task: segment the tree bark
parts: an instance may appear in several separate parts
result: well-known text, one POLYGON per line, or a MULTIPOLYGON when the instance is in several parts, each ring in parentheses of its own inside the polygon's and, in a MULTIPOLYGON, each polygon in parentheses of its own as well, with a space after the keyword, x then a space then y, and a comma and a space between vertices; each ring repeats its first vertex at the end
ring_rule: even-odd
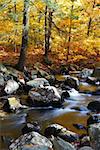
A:
POLYGON ((48 7, 46 5, 45 10, 45 54, 44 54, 47 59, 48 55, 48 49, 47 51, 48 47, 48 31, 47 27, 48 29, 47 17, 47 13, 48 7))
POLYGON ((15 23, 15 27, 14 31, 15 29, 14 34, 15 35, 14 42, 14 51, 15 53, 17 48, 16 41, 17 30, 16 26, 17 28, 17 23, 18 21, 17 16, 16 12, 17 14, 16 1, 17 0, 14 0, 14 8, 15 18, 14 19, 15 23))
MULTIPOLYGON (((90 16, 88 24, 87 36, 91 35, 90 34, 90 30, 92 22, 92 18, 90 16)), ((94 0, 92 8, 92 10, 95 6, 95 0, 94 0)))
POLYGON ((52 21, 53 11, 49 8, 46 6, 45 11, 45 55, 44 53, 45 58, 45 62, 49 64, 50 62, 48 58, 48 53, 50 49, 50 41, 51 35, 52 25, 52 21))
POLYGON ((68 60, 70 49, 71 36, 72 26, 72 21, 73 9, 74 5, 72 4, 71 8, 70 21, 69 32, 68 41, 67 54, 67 59, 66 57, 67 61, 68 61, 68 60))
POLYGON ((52 21, 53 11, 49 9, 48 24, 48 30, 47 43, 48 43, 47 48, 47 52, 49 52, 50 48, 50 41, 51 35, 52 25, 52 21))
POLYGON ((17 65, 17 69, 21 71, 23 71, 25 63, 26 58, 26 54, 28 43, 28 35, 29 21, 29 1, 31 0, 24 0, 24 9, 23 18, 23 22, 22 37, 22 43, 21 47, 19 60, 17 65))

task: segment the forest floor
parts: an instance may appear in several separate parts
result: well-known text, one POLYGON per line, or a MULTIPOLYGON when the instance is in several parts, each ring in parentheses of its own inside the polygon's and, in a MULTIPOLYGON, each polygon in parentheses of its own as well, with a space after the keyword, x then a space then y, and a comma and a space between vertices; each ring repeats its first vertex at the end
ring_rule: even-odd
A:
MULTIPOLYGON (((61 65, 70 65, 75 66, 71 68, 76 68, 76 70, 81 70, 83 68, 93 68, 97 65, 98 67, 98 62, 100 66, 100 61, 97 61, 97 58, 89 59, 86 60, 82 59, 75 61, 74 62, 71 58, 71 56, 69 56, 69 60, 67 63, 65 57, 67 56, 61 57, 58 56, 60 55, 50 52, 48 57, 52 63, 52 65, 50 66, 47 66, 44 62, 44 53, 43 49, 35 49, 33 50, 29 50, 27 54, 26 61, 26 66, 31 69, 32 69, 37 62, 41 63, 45 69, 49 68, 50 67, 52 69, 54 68, 55 70, 60 68, 61 65)), ((18 60, 20 53, 18 51, 16 52, 10 50, 0 49, 0 62, 12 65, 15 65, 18 61, 18 60)))

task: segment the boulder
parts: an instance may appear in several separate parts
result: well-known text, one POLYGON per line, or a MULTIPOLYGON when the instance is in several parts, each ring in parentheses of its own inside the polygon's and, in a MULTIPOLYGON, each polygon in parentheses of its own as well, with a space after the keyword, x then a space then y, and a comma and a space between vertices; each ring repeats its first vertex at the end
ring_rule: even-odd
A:
POLYGON ((77 134, 73 132, 68 130, 62 126, 58 124, 52 124, 48 126, 45 130, 45 135, 46 137, 50 137, 52 135, 55 137, 59 136, 60 137, 68 142, 74 142, 78 140, 78 134, 77 134))
POLYGON ((100 67, 98 67, 94 69, 92 76, 98 78, 96 79, 100 79, 100 67))
POLYGON ((0 72, 6 72, 7 70, 7 69, 1 62, 0 64, 0 72))
POLYGON ((89 103, 87 107, 87 108, 93 112, 100 112, 100 101, 93 101, 89 103))
POLYGON ((0 73, 0 86, 4 86, 5 82, 4 77, 2 73, 0 73))
POLYGON ((9 150, 21 150, 19 149, 23 150, 27 150, 25 149, 29 150, 27 149, 31 150, 31 149, 34 150, 53 150, 52 145, 52 143, 45 137, 36 132, 31 132, 27 134, 25 134, 21 136, 17 139, 9 146, 9 150), (30 149, 28 148, 32 148, 30 149))
POLYGON ((52 141, 54 146, 54 149, 57 150, 76 150, 76 149, 73 145, 66 141, 65 141, 59 137, 54 137, 54 140, 52 141))
POLYGON ((8 94, 11 94, 15 92, 19 89, 19 85, 16 81, 12 80, 8 80, 5 87, 4 91, 8 94))
POLYGON ((88 146, 84 146, 79 149, 80 150, 93 150, 92 147, 88 146))
POLYGON ((30 86, 34 88, 37 88, 41 86, 45 86, 49 85, 49 82, 44 78, 36 78, 36 79, 28 81, 27 83, 26 81, 26 85, 30 86))
POLYGON ((87 121, 87 126, 90 126, 91 124, 100 123, 100 114, 94 114, 90 116, 87 121))
POLYGON ((88 130, 90 138, 90 143, 91 147, 95 150, 100 150, 100 123, 96 123, 91 125, 90 126, 88 130))
POLYGON ((70 108, 73 109, 77 111, 88 111, 88 109, 84 106, 74 106, 70 108))
POLYGON ((76 97, 81 96, 81 95, 78 91, 73 88, 72 89, 62 92, 61 97, 63 99, 68 99, 66 98, 70 97, 74 99, 76 97))
POLYGON ((64 76, 65 78, 64 85, 67 86, 68 86, 77 90, 79 89, 79 82, 78 78, 70 76, 71 75, 66 75, 64 76))
POLYGON ((100 85, 100 80, 99 80, 95 77, 88 77, 86 80, 86 82, 92 85, 100 85))
POLYGON ((46 78, 44 77, 49 76, 49 74, 45 71, 41 69, 38 69, 38 76, 43 77, 41 78, 46 78))
POLYGON ((80 147, 86 146, 90 146, 90 137, 88 135, 84 135, 84 134, 80 136, 80 147))
POLYGON ((34 81, 35 78, 37 78, 38 71, 36 70, 32 70, 31 73, 31 77, 34 81))
POLYGON ((56 80, 54 75, 49 75, 45 77, 45 78, 49 81, 50 85, 55 85, 55 80, 56 80))
POLYGON ((24 145, 25 146, 21 149, 24 150, 50 150, 47 146, 35 145, 29 144, 28 144, 24 145))
POLYGON ((7 112, 11 112, 17 110, 25 108, 29 108, 27 106, 23 105, 21 105, 20 100, 14 97, 9 97, 4 104, 3 109, 3 110, 7 112))
POLYGON ((34 121, 36 122, 30 123, 31 122, 27 123, 26 124, 22 129, 22 134, 24 134, 34 131, 39 133, 40 131, 40 127, 38 123, 39 122, 34 121))
POLYGON ((42 106, 52 106, 50 105, 54 106, 61 105, 63 101, 62 102, 59 94, 56 88, 52 86, 47 86, 45 87, 41 87, 34 89, 34 88, 30 90, 28 96, 29 94, 29 96, 32 101, 33 105, 42 106))
POLYGON ((81 72, 80 75, 81 78, 86 78, 92 75, 93 71, 93 69, 84 68, 81 72))

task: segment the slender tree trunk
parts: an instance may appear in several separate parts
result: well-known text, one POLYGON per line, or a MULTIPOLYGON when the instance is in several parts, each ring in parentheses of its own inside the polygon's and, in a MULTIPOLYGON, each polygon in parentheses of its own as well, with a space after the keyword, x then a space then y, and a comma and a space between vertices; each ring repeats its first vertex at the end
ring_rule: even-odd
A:
POLYGON ((17 13, 16 15, 17 11, 16 4, 16 0, 14 0, 14 8, 15 16, 14 20, 15 22, 15 27, 14 36, 15 34, 14 43, 14 52, 16 52, 16 46, 17 48, 16 44, 16 40, 17 28, 16 29, 17 25, 17 21, 18 23, 17 17, 17 13))
POLYGON ((47 13, 48 7, 46 5, 45 10, 45 55, 44 53, 46 60, 48 57, 48 28, 47 17, 47 13))
MULTIPOLYGON (((88 24, 87 36, 89 36, 90 32, 90 30, 92 22, 92 18, 90 16, 88 24)), ((95 0, 94 1, 93 3, 92 10, 95 6, 95 0)))
POLYGON ((67 58, 66 58, 68 62, 68 59, 70 51, 70 47, 71 37, 72 25, 72 21, 73 9, 74 5, 72 4, 71 8, 70 21, 69 32, 68 41, 67 54, 67 58))
POLYGON ((48 41, 47 49, 48 53, 50 50, 50 40, 51 36, 52 24, 53 11, 49 9, 48 24, 48 30, 47 43, 48 41))
POLYGON ((23 18, 23 22, 22 37, 22 43, 21 47, 19 60, 17 65, 17 69, 21 71, 23 71, 25 63, 26 57, 26 52, 28 44, 28 35, 29 21, 29 4, 30 0, 24 0, 24 9, 23 18))

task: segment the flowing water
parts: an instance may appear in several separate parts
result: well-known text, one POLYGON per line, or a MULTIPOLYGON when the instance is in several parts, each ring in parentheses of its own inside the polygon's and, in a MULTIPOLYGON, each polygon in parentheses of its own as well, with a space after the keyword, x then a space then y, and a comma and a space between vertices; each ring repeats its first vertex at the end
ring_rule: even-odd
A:
POLYGON ((73 124, 78 123, 82 124, 86 126, 87 120, 88 116, 89 118, 88 112, 89 114, 88 110, 84 109, 90 101, 96 100, 100 100, 100 96, 93 96, 86 94, 82 94, 79 96, 70 98, 66 100, 62 108, 44 108, 44 109, 40 107, 35 108, 31 108, 19 114, 4 116, 0 117, 0 136, 2 136, 3 136, 3 140, 2 137, 1 137, 0 142, 0 150, 6 150, 7 148, 7 143, 9 138, 16 138, 20 136, 21 134, 21 130, 24 125, 26 121, 38 121, 42 129, 42 133, 46 126, 47 126, 52 123, 57 123, 62 125, 70 130, 75 132, 79 134, 86 133, 86 131, 84 130, 79 130, 74 127, 73 124), (73 107, 79 107, 77 106, 82 107, 82 108, 84 110, 80 111, 74 109, 70 109, 73 107))

